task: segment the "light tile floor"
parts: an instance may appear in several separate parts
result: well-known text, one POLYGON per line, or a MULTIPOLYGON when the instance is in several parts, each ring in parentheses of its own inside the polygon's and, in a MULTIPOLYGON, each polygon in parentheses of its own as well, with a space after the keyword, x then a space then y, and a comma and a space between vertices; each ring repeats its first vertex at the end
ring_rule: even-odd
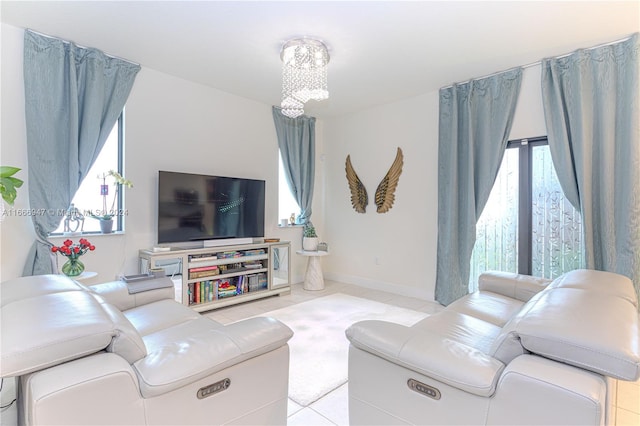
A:
MULTIPOLYGON (((401 307, 431 313, 441 310, 441 306, 435 303, 385 292, 366 289, 357 286, 329 281, 325 281, 325 289, 321 291, 305 291, 300 284, 294 285, 290 294, 255 301, 208 312, 206 315, 222 323, 229 323, 316 298, 339 292, 401 307)), ((307 407, 303 407, 290 400, 288 411, 288 426, 330 425, 348 425, 348 382, 307 407)), ((627 382, 619 381, 617 385, 616 418, 615 426, 640 426, 640 382, 627 382)), ((14 398, 15 392, 12 379, 6 379, 0 397, 0 401, 3 406, 14 398)), ((15 403, 11 407, 0 411, 0 425, 16 425, 15 403)))

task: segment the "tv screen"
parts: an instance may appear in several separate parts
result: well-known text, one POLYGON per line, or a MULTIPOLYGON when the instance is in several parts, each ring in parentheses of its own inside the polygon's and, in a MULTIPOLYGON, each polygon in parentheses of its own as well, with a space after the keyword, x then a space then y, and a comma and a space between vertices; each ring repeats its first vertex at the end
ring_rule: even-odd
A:
POLYGON ((202 175, 164 171, 159 171, 158 192, 158 244, 169 243, 253 237, 264 237, 265 201, 265 181, 241 178, 202 175))

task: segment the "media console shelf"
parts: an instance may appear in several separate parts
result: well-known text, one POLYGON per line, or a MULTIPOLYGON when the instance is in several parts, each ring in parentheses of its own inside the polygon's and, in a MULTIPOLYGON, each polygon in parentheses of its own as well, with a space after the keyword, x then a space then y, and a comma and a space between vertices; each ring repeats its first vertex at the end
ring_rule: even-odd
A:
POLYGON ((277 242, 275 243, 259 243, 191 249, 173 248, 167 251, 157 251, 145 249, 139 251, 140 273, 147 273, 154 269, 163 269, 166 275, 172 277, 176 286, 176 300, 200 312, 257 299, 290 292, 290 242, 277 242))

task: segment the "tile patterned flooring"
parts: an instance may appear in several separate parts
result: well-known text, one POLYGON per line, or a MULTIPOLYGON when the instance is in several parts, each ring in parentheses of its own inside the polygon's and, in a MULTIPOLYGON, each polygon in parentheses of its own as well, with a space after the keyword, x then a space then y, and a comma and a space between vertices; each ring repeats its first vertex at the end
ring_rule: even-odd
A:
MULTIPOLYGON (((212 311, 204 314, 222 323, 226 324, 281 308, 338 292, 410 309, 431 313, 437 312, 443 308, 435 303, 385 292, 367 289, 352 285, 329 281, 325 281, 325 290, 311 292, 303 290, 301 284, 293 285, 291 294, 268 298, 212 311)), ((348 425, 348 382, 306 408, 289 400, 288 426, 333 425, 348 425)), ((640 425, 640 382, 628 382, 618 381, 615 421, 615 426, 640 425)), ((0 425, 15 425, 15 405, 0 412, 0 425)), ((0 402, 4 405, 14 397, 13 389, 12 380, 8 378, 0 395, 0 402)))

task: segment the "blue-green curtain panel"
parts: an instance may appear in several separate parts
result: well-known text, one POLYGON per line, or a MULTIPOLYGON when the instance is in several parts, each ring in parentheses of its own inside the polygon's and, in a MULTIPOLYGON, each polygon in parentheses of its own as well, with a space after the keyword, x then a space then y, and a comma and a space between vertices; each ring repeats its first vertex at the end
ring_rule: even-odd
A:
POLYGON ((470 260, 476 238, 476 224, 488 199, 506 148, 522 78, 522 68, 517 68, 494 75, 441 89, 439 95, 438 201, 438 228, 437 263, 435 299, 446 306, 469 292, 470 260))
POLYGON ((633 279, 636 290, 640 296, 640 134, 638 33, 623 41, 591 49, 583 49, 562 57, 542 60, 542 93, 550 151, 563 190, 570 202, 581 212, 584 233, 586 268, 620 273, 633 279))
POLYGON ((295 118, 289 118, 282 114, 280 109, 274 106, 272 110, 278 142, 283 164, 286 180, 293 196, 302 211, 295 222, 304 224, 308 222, 312 213, 312 205, 314 186, 315 162, 315 118, 303 115, 295 118))
POLYGON ((79 47, 72 43, 26 30, 24 36, 24 63, 25 109, 27 135, 29 199, 31 208, 48 212, 44 215, 32 217, 37 239, 30 251, 23 271, 23 275, 37 275, 57 272, 48 237, 49 233, 56 229, 63 217, 56 213, 67 209, 82 180, 95 160, 123 109, 140 66, 121 59, 110 57, 95 49, 79 47))

